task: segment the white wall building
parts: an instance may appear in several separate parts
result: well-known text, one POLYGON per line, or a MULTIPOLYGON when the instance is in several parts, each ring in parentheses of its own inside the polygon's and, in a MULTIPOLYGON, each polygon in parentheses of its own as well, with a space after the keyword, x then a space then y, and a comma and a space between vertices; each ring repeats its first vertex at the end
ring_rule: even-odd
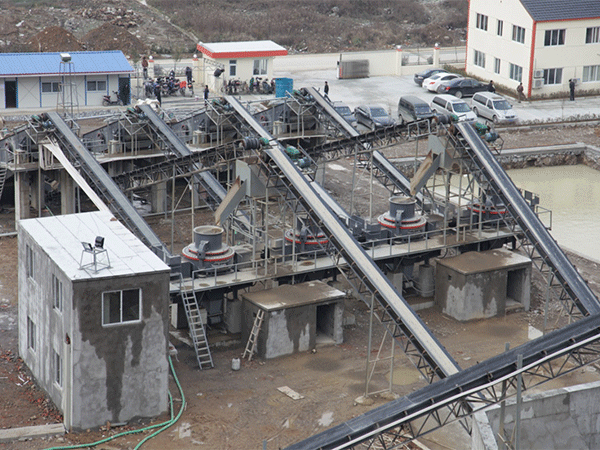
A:
POLYGON ((116 98, 114 92, 121 92, 125 103, 129 103, 130 91, 130 77, 133 69, 121 51, 98 51, 96 52, 78 52, 60 53, 56 52, 38 53, 0 53, 0 108, 44 108, 51 109, 60 104, 67 106, 101 106, 104 94, 116 98))
POLYGON ((273 78, 273 59, 277 56, 284 56, 288 53, 286 49, 272 41, 266 40, 264 41, 251 41, 208 43, 197 43, 197 50, 203 55, 199 62, 202 83, 208 85, 210 90, 214 92, 220 92, 223 83, 231 79, 238 79, 242 81, 249 81, 252 77, 256 78, 269 79, 273 78), (222 74, 215 78, 214 74, 216 69, 223 69, 222 74))
POLYGON ((466 69, 469 74, 515 89, 522 81, 527 96, 541 97, 559 94, 568 95, 570 78, 578 81, 577 92, 600 90, 600 0, 470 0, 466 57, 466 69))

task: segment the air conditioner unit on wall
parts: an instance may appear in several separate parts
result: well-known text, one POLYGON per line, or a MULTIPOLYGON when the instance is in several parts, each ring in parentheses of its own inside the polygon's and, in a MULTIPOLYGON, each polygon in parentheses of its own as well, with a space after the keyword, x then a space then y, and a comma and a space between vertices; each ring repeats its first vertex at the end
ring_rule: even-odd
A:
POLYGON ((536 78, 543 78, 544 74, 544 73, 543 69, 535 69, 534 72, 533 77, 536 78))
POLYGON ((544 86, 544 82, 543 78, 534 78, 533 81, 532 88, 535 89, 539 89, 543 87, 544 86))

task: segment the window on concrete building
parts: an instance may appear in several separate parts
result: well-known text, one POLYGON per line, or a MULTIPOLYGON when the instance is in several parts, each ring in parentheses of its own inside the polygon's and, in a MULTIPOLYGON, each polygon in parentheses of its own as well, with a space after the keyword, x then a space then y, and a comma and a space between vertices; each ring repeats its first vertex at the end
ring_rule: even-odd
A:
POLYGON ((498 36, 502 36, 503 34, 503 20, 497 20, 497 34, 498 36))
POLYGON ((598 27, 590 27, 586 29, 586 43, 599 43, 600 41, 600 26, 598 27))
POLYGON ((550 85, 561 84, 562 82, 562 68, 554 68, 550 69, 544 69, 544 84, 546 85, 550 85))
POLYGON ((63 291, 62 282, 52 273, 52 289, 53 307, 58 311, 62 311, 63 305, 63 291))
POLYGON ((555 30, 546 30, 545 35, 544 46, 553 46, 564 45, 565 41, 565 29, 557 29, 555 30))
POLYGON ((494 58, 494 71, 496 74, 500 74, 501 66, 501 60, 498 58, 494 58))
POLYGON ((237 76, 237 60, 229 60, 229 75, 230 77, 234 77, 237 76))
POLYGON ((54 356, 53 360, 54 368, 54 380, 57 385, 61 387, 62 387, 62 359, 58 352, 54 351, 53 350, 54 356))
POLYGON ((135 322, 139 322, 141 317, 141 289, 131 289, 127 290, 104 292, 102 295, 102 325, 108 325, 121 324, 135 322))
POLYGON ((60 91, 60 84, 57 80, 53 82, 42 82, 42 93, 55 93, 60 91))
POLYGON ((512 40, 520 43, 524 43, 525 41, 525 30, 524 28, 519 26, 513 25, 512 36, 512 40))
POLYGON ((28 315, 27 320, 27 347, 32 350, 35 351, 36 333, 36 325, 28 315))
POLYGON ((102 92, 106 92, 106 81, 104 80, 88 80, 87 83, 87 91, 92 92, 96 92, 98 91, 102 92))
POLYGON ((35 273, 34 274, 35 265, 35 255, 32 248, 28 245, 26 245, 26 271, 27 277, 32 278, 33 280, 35 273))
POLYGON ((584 66, 583 69, 582 82, 593 82, 600 81, 600 65, 595 65, 593 66, 584 66))
POLYGON ((510 63, 509 78, 516 81, 521 82, 522 82, 522 74, 523 70, 522 67, 515 64, 510 63))
POLYGON ((267 59, 256 59, 255 61, 254 59, 253 71, 253 75, 266 75, 267 73, 267 59))
POLYGON ((477 50, 474 50, 474 65, 485 68, 485 53, 482 52, 477 50))
POLYGON ((481 14, 477 13, 476 18, 476 28, 486 31, 487 31, 488 27, 488 16, 486 15, 481 14))

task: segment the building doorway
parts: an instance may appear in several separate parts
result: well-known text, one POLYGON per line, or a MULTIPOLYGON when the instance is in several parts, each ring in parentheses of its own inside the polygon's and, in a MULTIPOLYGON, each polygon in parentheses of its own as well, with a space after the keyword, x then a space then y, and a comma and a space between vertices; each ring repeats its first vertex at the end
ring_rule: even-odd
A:
POLYGON ((5 108, 17 108, 17 84, 16 80, 5 80, 4 84, 5 90, 5 108))

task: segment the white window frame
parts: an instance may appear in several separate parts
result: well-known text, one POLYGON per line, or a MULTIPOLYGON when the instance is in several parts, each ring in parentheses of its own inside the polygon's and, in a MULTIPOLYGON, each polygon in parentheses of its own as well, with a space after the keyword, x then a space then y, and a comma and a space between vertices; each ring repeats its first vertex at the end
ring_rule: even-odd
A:
POLYGON ((503 34, 503 20, 497 20, 497 27, 496 31, 498 36, 502 36, 503 34))
POLYGON ((231 59, 233 60, 229 60, 229 76, 232 77, 236 77, 237 75, 237 60, 235 59, 231 59))
POLYGON ((513 25, 512 36, 512 40, 523 44, 525 43, 525 28, 521 27, 517 25, 513 25))
POLYGON ((488 16, 483 14, 477 13, 476 16, 476 28, 480 29, 484 31, 487 31, 488 27, 488 16))
POLYGON ((494 58, 494 73, 499 74, 500 74, 501 68, 501 59, 497 58, 494 58))
POLYGON ((63 308, 63 287, 62 283, 55 274, 52 274, 52 292, 53 306, 55 310, 61 312, 63 308))
POLYGON ((521 82, 522 82, 522 75, 523 69, 522 67, 512 63, 510 63, 509 78, 516 81, 521 82))
POLYGON ((107 85, 106 80, 87 80, 86 85, 86 90, 89 92, 106 92, 107 88, 107 85))
POLYGON ((543 74, 544 72, 544 85, 558 85, 562 84, 562 76, 563 68, 551 68, 549 69, 544 69, 543 74))
POLYGON ((595 65, 591 66, 583 66, 582 82, 596 82, 600 81, 600 65, 595 65))
POLYGON ((53 350, 54 356, 53 360, 54 368, 54 382, 58 387, 62 388, 63 384, 63 378, 62 380, 63 375, 62 364, 62 358, 59 353, 55 350, 53 350))
POLYGON ((482 52, 478 50, 474 50, 474 65, 478 66, 479 67, 485 68, 485 53, 482 52))
POLYGON ((551 30, 546 30, 544 37, 544 46, 561 46, 565 44, 565 36, 566 32, 565 29, 553 29, 551 30))
POLYGON ((28 244, 26 246, 26 273, 28 278, 33 279, 34 279, 35 271, 35 254, 32 247, 28 244))
POLYGON ((102 326, 106 327, 130 324, 136 323, 140 323, 142 319, 142 290, 139 288, 133 288, 131 289, 127 289, 102 292, 102 326), (137 318, 129 320, 123 318, 123 292, 138 291, 138 307, 137 318), (110 294, 115 294, 119 293, 119 303, 118 307, 119 311, 119 320, 110 321, 110 301, 115 300, 110 294))
POLYGON ((588 27, 586 30, 586 44, 593 44, 600 43, 600 26, 595 26, 597 27, 588 27))
POLYGON ((253 63, 253 75, 267 75, 268 71, 268 59, 266 58, 263 58, 259 59, 255 59, 253 63))
POLYGON ((41 84, 41 90, 42 94, 51 94, 55 93, 60 92, 60 81, 43 81, 41 84))
POLYGON ((30 316, 27 316, 27 348, 35 352, 36 348, 36 327, 35 323, 31 318, 30 316))

